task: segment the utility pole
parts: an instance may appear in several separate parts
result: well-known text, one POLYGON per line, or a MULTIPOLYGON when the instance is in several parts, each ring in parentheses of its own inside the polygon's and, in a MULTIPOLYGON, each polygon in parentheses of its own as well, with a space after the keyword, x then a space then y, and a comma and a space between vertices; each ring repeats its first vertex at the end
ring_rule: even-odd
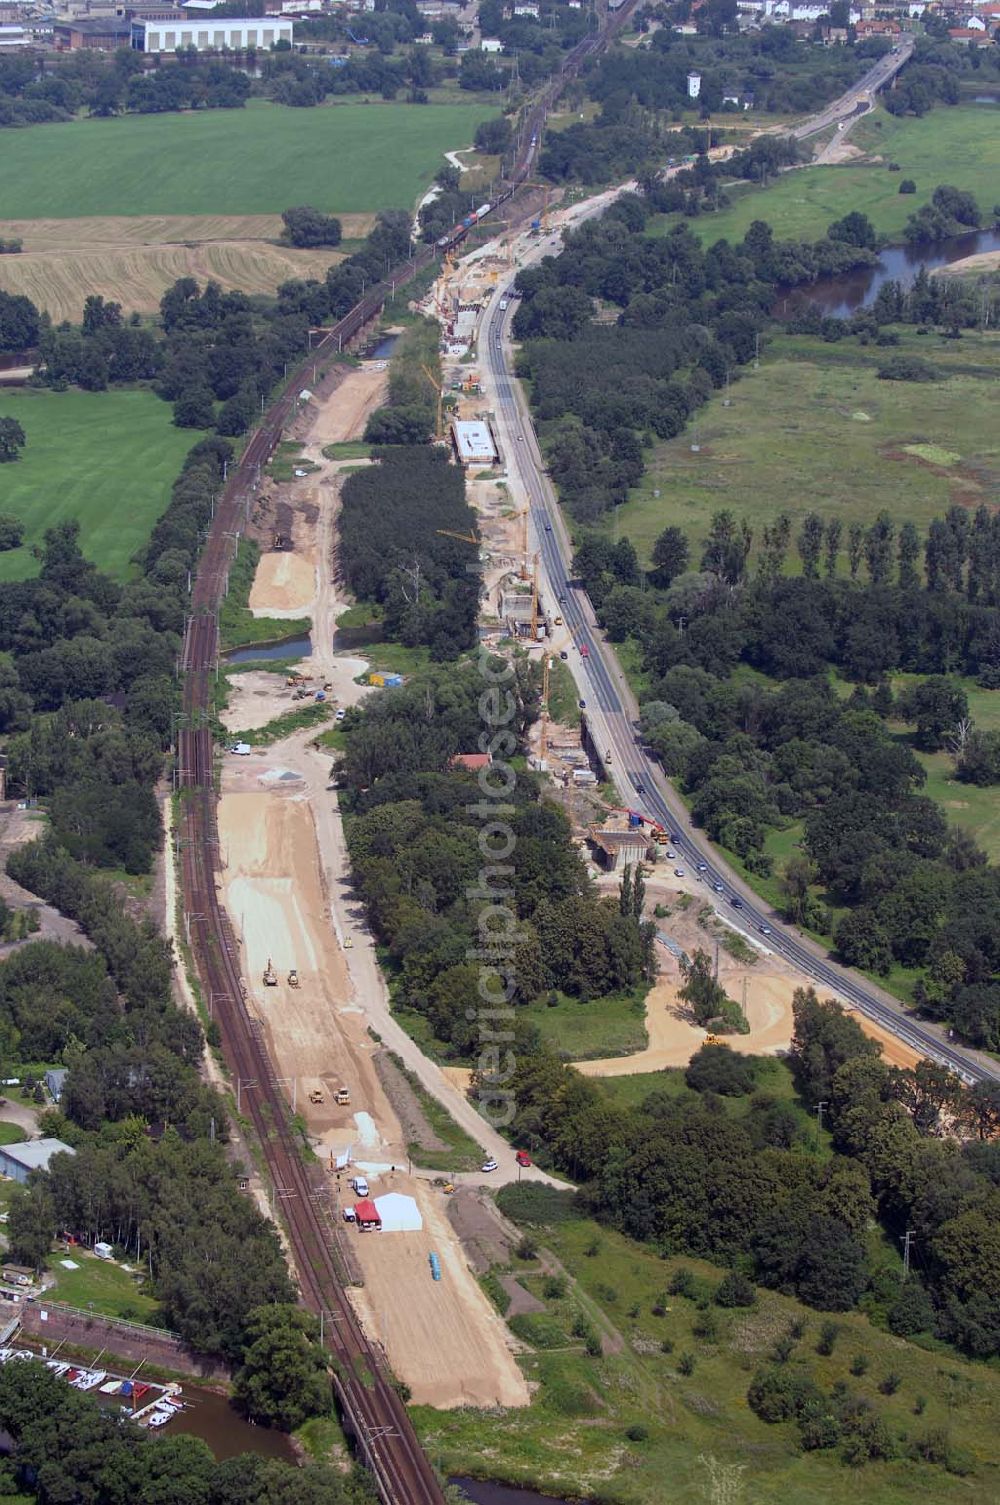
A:
POLYGON ((903 1271, 902 1278, 904 1281, 909 1277, 910 1269, 911 1245, 914 1235, 911 1230, 907 1230, 903 1236, 902 1240, 903 1244, 903 1271))
POLYGON ((818 1103, 816 1108, 817 1122, 818 1127, 821 1131, 823 1127, 823 1119, 824 1111, 828 1105, 828 1102, 824 1100, 818 1103))

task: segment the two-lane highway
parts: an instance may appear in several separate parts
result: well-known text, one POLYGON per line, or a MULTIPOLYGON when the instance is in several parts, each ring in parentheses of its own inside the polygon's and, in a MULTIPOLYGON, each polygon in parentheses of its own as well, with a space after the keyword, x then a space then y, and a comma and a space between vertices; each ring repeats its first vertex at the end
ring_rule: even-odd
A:
POLYGON ((688 875, 700 877, 726 922, 754 933, 758 943, 774 950, 821 987, 831 991, 917 1051, 949 1067, 967 1081, 1000 1080, 1000 1066, 988 1058, 954 1046, 932 1028, 901 1013, 901 1007, 855 973, 832 962, 822 948, 780 920, 727 865, 708 841, 692 828, 688 812, 654 760, 643 751, 635 722, 636 706, 614 654, 600 634, 588 595, 572 582, 570 542, 546 474, 524 398, 513 376, 506 326, 515 302, 506 289, 498 289, 482 319, 479 358, 494 399, 495 418, 513 495, 529 508, 550 616, 558 610, 574 640, 569 663, 595 737, 624 800, 671 834, 671 846, 688 875))

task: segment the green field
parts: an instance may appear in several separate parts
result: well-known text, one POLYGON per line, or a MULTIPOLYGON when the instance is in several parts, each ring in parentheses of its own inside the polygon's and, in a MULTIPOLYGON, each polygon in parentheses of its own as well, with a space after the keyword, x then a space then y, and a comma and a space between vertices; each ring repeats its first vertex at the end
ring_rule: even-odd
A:
MULTIPOLYGON (((1000 861, 1000 798, 995 787, 982 787, 957 781, 954 777, 954 760, 948 752, 927 753, 914 751, 925 770, 927 779, 923 792, 939 803, 949 820, 968 831, 993 862, 1000 861)), ((1000 692, 983 689, 974 680, 958 677, 957 681, 966 692, 970 717, 979 731, 1000 731, 1000 692)), ((894 693, 898 694, 902 687, 920 678, 910 673, 892 676, 894 693)))
POLYGON ((23 547, 0 555, 0 582, 25 578, 37 573, 38 565, 30 546, 40 543, 47 527, 71 518, 81 524, 81 542, 85 555, 117 579, 128 576, 131 556, 147 541, 154 523, 165 510, 184 456, 200 436, 199 432, 172 427, 170 406, 146 390, 119 390, 96 393, 73 390, 65 393, 21 390, 0 393, 0 415, 18 419, 28 439, 20 460, 0 466, 0 513, 15 515, 27 527, 23 547))
MULTIPOLYGON (((749 521, 759 539, 764 524, 782 510, 792 514, 795 532, 808 511, 842 518, 845 545, 851 521, 870 522, 877 511, 885 508, 899 524, 910 519, 921 529, 954 502, 971 507, 1000 500, 1000 439, 993 417, 997 377, 1000 372, 1000 335, 969 333, 956 343, 918 334, 910 327, 901 331, 901 345, 888 352, 849 339, 833 345, 808 337, 779 335, 764 355, 759 370, 745 369, 729 391, 730 407, 716 395, 682 435, 649 451, 646 473, 630 499, 604 526, 632 539, 642 558, 648 559, 653 540, 669 524, 682 526, 691 538, 695 556, 714 512, 725 507, 749 521), (948 376, 938 382, 917 384, 878 380, 876 367, 899 350, 922 354, 948 376), (912 452, 905 447, 930 444, 936 449, 912 452), (700 451, 690 451, 696 436, 700 451)), ((798 558, 792 549, 788 568, 798 569, 798 558)))
POLYGON ((633 1054, 645 1048, 648 1042, 645 1020, 645 988, 638 988, 634 992, 609 996, 584 1002, 560 993, 552 1006, 543 1000, 521 1011, 538 1029, 543 1043, 568 1060, 599 1059, 633 1054))
POLYGON ((696 1276, 695 1296, 704 1302, 722 1279, 722 1270, 695 1260, 664 1257, 591 1222, 574 1220, 531 1230, 538 1243, 560 1260, 571 1278, 564 1296, 548 1296, 537 1263, 515 1260, 516 1273, 546 1308, 538 1317, 515 1319, 523 1338, 530 1332, 540 1341, 519 1360, 536 1389, 530 1408, 502 1412, 413 1410, 424 1446, 442 1470, 528 1484, 564 1498, 579 1496, 628 1505, 825 1505, 915 1505, 981 1504, 998 1498, 995 1434, 1000 1421, 1000 1372, 904 1342, 874 1327, 860 1314, 836 1314, 839 1331, 831 1357, 815 1352, 824 1316, 774 1292, 760 1291, 755 1310, 699 1309, 698 1300, 664 1293, 682 1264, 696 1276), (796 1321, 805 1324, 789 1361, 828 1393, 839 1383, 871 1404, 899 1445, 898 1459, 851 1469, 836 1450, 801 1452, 793 1423, 765 1424, 750 1410, 745 1396, 754 1372, 796 1321), (907 1448, 932 1430, 942 1431, 968 1471, 964 1477, 906 1457, 907 1448), (587 1357, 571 1328, 580 1314, 602 1335, 604 1355, 587 1357), (900 1376, 899 1390, 886 1396, 879 1387, 890 1371, 900 1376), (851 1374, 852 1360, 860 1354, 868 1363, 863 1377, 851 1374), (686 1353, 694 1359, 693 1373, 684 1374, 679 1363, 686 1353), (708 1314, 714 1319, 715 1335, 702 1335, 708 1314))
POLYGON ((470 145, 477 124, 493 112, 483 104, 413 106, 393 103, 354 103, 300 110, 260 102, 245 109, 84 120, 70 124, 43 125, 11 133, 0 156, 0 202, 5 216, 12 219, 161 215, 220 215, 278 213, 291 205, 310 202, 328 212, 361 212, 408 206, 442 164, 444 150, 470 145))
MULTIPOLYGON (((730 208, 685 221, 706 245, 722 238, 738 242, 756 218, 770 222, 778 239, 819 240, 831 222, 854 210, 866 213, 879 232, 898 242, 908 216, 931 198, 933 189, 944 182, 975 193, 986 218, 990 215, 1000 187, 1000 108, 967 106, 937 108, 922 118, 895 118, 880 110, 856 126, 849 136, 850 144, 881 161, 865 160, 842 165, 796 169, 783 174, 764 189, 735 184, 728 188, 730 208), (900 196, 898 183, 907 176, 916 182, 917 194, 900 196), (888 162, 898 162, 901 172, 889 172, 888 162)), ((652 234, 663 234, 679 217, 663 216, 652 222, 652 234)))
POLYGON ((144 1323, 154 1324, 157 1304, 153 1298, 142 1291, 140 1281, 113 1262, 100 1260, 86 1252, 71 1247, 68 1254, 53 1255, 49 1261, 49 1268, 55 1278, 55 1284, 47 1293, 51 1299, 81 1308, 90 1308, 103 1315, 144 1323), (61 1263, 61 1259, 72 1259, 79 1267, 74 1270, 66 1270, 61 1263))

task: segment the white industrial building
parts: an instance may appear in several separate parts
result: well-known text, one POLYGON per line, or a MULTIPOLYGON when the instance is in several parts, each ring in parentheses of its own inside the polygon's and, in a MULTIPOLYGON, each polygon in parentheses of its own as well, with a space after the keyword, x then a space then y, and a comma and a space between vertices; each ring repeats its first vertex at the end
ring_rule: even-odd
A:
POLYGON ((209 13, 203 16, 186 16, 170 21, 134 20, 131 27, 131 49, 152 54, 168 54, 192 48, 199 52, 228 50, 242 52, 252 49, 269 50, 279 42, 293 43, 293 21, 275 16, 213 19, 209 13))
POLYGON ((452 439, 456 455, 460 463, 465 465, 478 464, 494 464, 498 458, 496 446, 492 432, 488 424, 482 421, 465 421, 457 420, 452 423, 452 439))

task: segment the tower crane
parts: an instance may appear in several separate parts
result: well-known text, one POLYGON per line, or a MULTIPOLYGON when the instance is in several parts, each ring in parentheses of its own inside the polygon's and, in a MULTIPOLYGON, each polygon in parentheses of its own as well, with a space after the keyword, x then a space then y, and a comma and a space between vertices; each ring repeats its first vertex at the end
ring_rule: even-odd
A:
POLYGON ((436 529, 435 532, 440 535, 449 537, 475 546, 479 545, 481 541, 476 535, 471 532, 467 533, 446 529, 436 529))
POLYGON ((429 368, 421 361, 421 368, 436 394, 436 411, 435 434, 436 439, 440 440, 444 438, 443 427, 443 411, 444 389, 443 384, 439 383, 429 368))

